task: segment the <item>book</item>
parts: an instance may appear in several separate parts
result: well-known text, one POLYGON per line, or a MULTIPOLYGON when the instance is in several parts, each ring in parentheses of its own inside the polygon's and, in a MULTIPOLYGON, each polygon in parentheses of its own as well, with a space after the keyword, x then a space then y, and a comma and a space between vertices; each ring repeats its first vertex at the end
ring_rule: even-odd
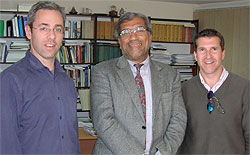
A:
POLYGON ((24 27, 23 22, 22 16, 18 16, 18 21, 19 35, 20 37, 24 37, 24 30, 23 25, 24 27))
POLYGON ((26 36, 25 26, 27 25, 27 17, 21 16, 22 21, 21 19, 22 23, 23 33, 23 36, 26 36))
POLYGON ((79 95, 82 108, 82 110, 90 110, 90 89, 79 89, 78 91, 79 95))
POLYGON ((99 22, 98 26, 99 26, 98 29, 99 27, 100 38, 98 39, 105 39, 105 21, 97 21, 99 22), (100 24, 101 25, 99 25, 99 24, 100 24))
POLYGON ((85 20, 82 20, 81 23, 81 38, 86 38, 86 24, 85 20))
POLYGON ((69 25, 69 21, 70 20, 66 19, 65 24, 65 29, 64 38, 69 38, 69 28, 70 30, 69 25))
POLYGON ((0 62, 4 62, 5 50, 6 45, 6 41, 1 41, 0 44, 0 62))
POLYGON ((81 21, 76 21, 76 38, 81 38, 81 21))
POLYGON ((10 20, 12 20, 12 27, 13 33, 13 37, 17 37, 16 27, 15 18, 14 17, 10 20))
POLYGON ((0 37, 3 37, 4 36, 4 32, 5 26, 4 27, 5 23, 4 20, 0 20, 0 37))
POLYGON ((14 26, 15 24, 14 28, 16 32, 16 37, 20 37, 19 29, 18 20, 19 16, 15 15, 14 18, 14 26))
POLYGON ((12 37, 14 35, 13 32, 13 27, 12 20, 7 20, 6 23, 6 36, 8 37, 12 37))
POLYGON ((112 31, 112 29, 111 31, 112 27, 112 23, 109 21, 105 21, 104 26, 105 26, 104 30, 105 28, 104 35, 104 39, 109 39, 110 41, 112 34, 111 35, 112 31))

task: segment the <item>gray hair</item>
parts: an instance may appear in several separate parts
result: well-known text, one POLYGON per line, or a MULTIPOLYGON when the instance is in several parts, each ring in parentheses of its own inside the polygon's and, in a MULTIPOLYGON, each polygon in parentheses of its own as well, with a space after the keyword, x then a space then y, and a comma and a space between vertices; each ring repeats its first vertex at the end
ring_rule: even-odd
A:
POLYGON ((120 38, 120 25, 124 22, 133 20, 136 17, 138 17, 143 19, 145 23, 147 31, 151 34, 153 33, 152 30, 152 25, 149 21, 148 17, 147 17, 143 14, 139 13, 127 12, 122 16, 119 18, 121 19, 119 19, 115 29, 115 33, 114 34, 116 38, 120 38))
POLYGON ((40 1, 38 2, 32 6, 27 16, 27 25, 29 25, 32 29, 33 25, 34 21, 35 21, 36 15, 37 12, 42 9, 47 10, 52 10, 59 11, 61 14, 63 18, 63 22, 65 23, 65 13, 63 9, 59 5, 54 2, 48 1, 40 1))

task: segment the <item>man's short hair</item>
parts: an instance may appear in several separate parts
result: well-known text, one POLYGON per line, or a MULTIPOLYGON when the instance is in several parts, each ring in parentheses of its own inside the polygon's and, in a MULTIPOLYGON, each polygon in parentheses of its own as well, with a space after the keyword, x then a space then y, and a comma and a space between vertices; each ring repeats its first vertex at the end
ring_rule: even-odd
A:
POLYGON ((199 38, 206 37, 210 37, 208 38, 213 37, 218 37, 220 40, 220 45, 223 52, 225 44, 224 38, 221 33, 214 29, 205 29, 201 31, 195 36, 194 43, 195 47, 195 51, 197 51, 197 45, 198 47, 197 42, 197 41, 199 38))
POLYGON ((37 12, 42 9, 45 10, 52 10, 59 11, 61 14, 63 18, 63 22, 65 22, 65 13, 63 9, 59 5, 54 2, 48 1, 40 1, 38 2, 32 6, 27 16, 27 25, 29 25, 32 29, 33 25, 34 21, 35 21, 36 15, 37 12))

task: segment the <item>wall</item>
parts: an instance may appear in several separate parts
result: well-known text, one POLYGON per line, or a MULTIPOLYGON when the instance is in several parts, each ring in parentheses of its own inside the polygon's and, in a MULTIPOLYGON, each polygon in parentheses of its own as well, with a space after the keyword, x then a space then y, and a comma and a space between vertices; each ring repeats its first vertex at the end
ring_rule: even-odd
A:
POLYGON ((226 56, 223 62, 224 67, 229 71, 239 75, 247 79, 250 79, 250 60, 249 39, 250 33, 249 29, 250 15, 249 17, 250 9, 249 3, 227 3, 222 6, 220 4, 214 5, 207 5, 199 8, 194 11, 194 19, 199 19, 199 29, 201 30, 205 28, 213 28, 218 30, 223 35, 225 40, 225 44, 226 56))
MULTIPOLYGON (((73 5, 75 7, 79 14, 80 13, 83 7, 87 7, 91 9, 92 9, 93 13, 104 13, 108 14, 111 5, 116 5, 119 13, 120 8, 127 8, 127 11, 138 12, 142 13, 148 16, 150 16, 156 18, 162 18, 181 19, 185 19, 189 20, 193 18, 193 9, 199 5, 182 4, 176 3, 158 2, 139 0, 136 1, 134 0, 127 1, 123 0, 98 0, 100 1, 92 0, 93 1, 87 0, 53 0, 56 2, 60 5, 65 7, 65 9, 66 13, 70 11, 73 5)), ((19 3, 24 4, 30 3, 29 4, 37 2, 37 0, 0 0, 0 9, 3 10, 16 10, 17 6, 19 3)))

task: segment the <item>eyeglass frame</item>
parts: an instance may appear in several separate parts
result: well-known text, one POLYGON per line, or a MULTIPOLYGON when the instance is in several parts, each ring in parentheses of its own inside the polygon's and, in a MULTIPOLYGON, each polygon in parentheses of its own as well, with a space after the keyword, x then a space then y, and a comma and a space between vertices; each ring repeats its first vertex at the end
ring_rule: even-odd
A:
POLYGON ((212 114, 210 113, 214 111, 214 103, 218 104, 217 105, 216 108, 218 109, 221 114, 225 114, 225 110, 224 109, 221 105, 217 97, 213 95, 215 94, 211 91, 208 92, 208 97, 209 103, 207 105, 210 103, 212 104, 213 108, 213 110, 211 111, 208 110, 208 106, 207 109, 209 112, 209 114, 212 114), (209 93, 212 92, 212 97, 209 97, 209 93))
POLYGON ((52 30, 53 29, 53 32, 56 34, 64 34, 65 30, 64 26, 58 25, 53 28, 50 28, 48 25, 41 24, 43 25, 39 25, 38 27, 32 27, 32 29, 36 29, 40 31, 39 32, 46 35, 50 33, 52 30), (58 29, 59 27, 63 30, 61 32, 57 31, 57 27, 58 29), (46 28, 46 30, 42 30, 42 28, 46 28))
POLYGON ((121 38, 125 38, 125 39, 130 37, 132 33, 132 32, 136 35, 138 35, 138 32, 143 31, 143 33, 147 31, 148 31, 145 27, 141 26, 139 26, 133 29, 123 29, 120 33, 120 34, 119 34, 121 38), (124 33, 126 34, 121 34, 123 33, 124 33), (143 29, 138 29, 141 28, 143 29), (127 33, 125 32, 128 31, 127 33))

